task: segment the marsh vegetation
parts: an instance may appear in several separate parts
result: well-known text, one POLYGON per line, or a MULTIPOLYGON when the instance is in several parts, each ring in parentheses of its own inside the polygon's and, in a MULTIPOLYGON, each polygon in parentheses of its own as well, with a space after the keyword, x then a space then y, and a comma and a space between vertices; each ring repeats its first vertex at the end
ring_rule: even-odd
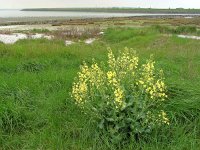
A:
MULTIPOLYGON (((200 143, 200 91, 200 41, 193 39, 186 39, 178 37, 177 34, 195 35, 199 35, 198 21, 191 19, 165 19, 168 25, 155 26, 156 22, 161 24, 165 21, 140 18, 137 22, 126 20, 117 20, 117 22, 122 22, 126 25, 113 25, 106 21, 100 23, 109 27, 98 29, 98 32, 103 30, 104 35, 98 35, 98 39, 89 45, 82 42, 75 42, 74 44, 66 46, 65 41, 68 37, 75 41, 79 38, 83 40, 93 37, 88 35, 82 37, 79 35, 74 37, 70 35, 59 36, 53 40, 43 39, 26 39, 20 40, 13 44, 6 44, 0 43, 0 145, 0 149, 71 149, 76 150, 89 149, 93 150, 118 149, 150 149, 154 150, 165 149, 199 149, 200 143), (119 56, 120 51, 127 47, 137 51, 137 55, 140 59, 141 64, 144 64, 151 54, 153 54, 156 68, 163 69, 165 80, 167 100, 164 103, 163 108, 168 116, 170 124, 155 128, 144 138, 140 138, 131 142, 113 144, 109 142, 109 137, 105 133, 99 137, 95 122, 77 106, 70 94, 74 80, 84 60, 89 66, 93 64, 93 57, 96 63, 107 62, 108 46, 113 50, 113 54, 119 56), (183 27, 177 27, 175 24, 182 24, 183 27), (197 24, 190 24, 191 20, 197 24), (171 20, 178 20, 177 22, 171 20)), ((43 32, 47 33, 52 32, 45 29, 43 32)), ((37 29, 31 32, 39 32, 37 29)), ((97 34, 96 29, 92 33, 97 34)), ((105 70, 109 69, 105 66, 105 70)))

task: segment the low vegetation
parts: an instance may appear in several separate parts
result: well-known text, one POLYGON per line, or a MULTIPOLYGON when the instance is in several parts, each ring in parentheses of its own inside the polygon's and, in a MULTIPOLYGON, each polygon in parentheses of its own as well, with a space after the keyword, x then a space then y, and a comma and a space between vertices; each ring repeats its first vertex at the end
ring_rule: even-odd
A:
POLYGON ((95 61, 90 67, 85 63, 81 66, 81 70, 78 75, 77 81, 73 83, 72 92, 72 97, 83 112, 90 116, 91 118, 97 125, 99 137, 103 136, 107 137, 108 142, 115 145, 119 143, 124 144, 124 143, 137 142, 141 140, 151 133, 156 127, 157 131, 162 126, 171 124, 163 108, 163 104, 167 97, 166 92, 166 88, 163 76, 163 70, 157 71, 154 66, 155 63, 151 57, 144 65, 139 65, 139 59, 136 54, 129 49, 125 48, 124 52, 120 52, 118 57, 114 57, 112 50, 109 50, 107 65, 103 65, 99 66, 95 61))
POLYGON ((194 34, 192 35, 197 34, 200 32, 198 31, 196 26, 180 26, 176 27, 164 26, 157 25, 155 26, 154 26, 156 30, 160 32, 161 33, 166 33, 171 34, 169 33, 174 34, 194 34))
MULTIPOLYGON (((145 149, 151 150, 167 149, 199 149, 200 143, 200 100, 200 70, 199 66, 200 50, 200 42, 197 40, 179 38, 170 32, 170 36, 164 32, 160 32, 153 27, 149 28, 110 28, 105 30, 105 34, 92 44, 88 45, 80 42, 66 47, 63 39, 58 39, 51 41, 45 39, 31 40, 21 40, 12 45, 7 45, 0 43, 0 143, 0 149, 71 149, 75 150, 90 149, 100 150, 111 149, 145 149), (74 79, 80 70, 79 66, 84 65, 83 60, 90 67, 93 63, 93 57, 97 64, 104 66, 101 62, 108 62, 107 56, 108 52, 107 47, 111 47, 113 55, 121 57, 120 52, 125 47, 133 48, 130 52, 130 57, 135 56, 140 58, 140 64, 145 64, 151 53, 154 56, 155 66, 158 70, 163 69, 165 80, 167 100, 163 101, 162 109, 169 119, 170 123, 155 128, 143 138, 138 137, 132 138, 127 138, 132 142, 111 143, 108 135, 104 132, 99 136, 96 122, 75 103, 71 95, 74 79), (138 55, 131 55, 136 50, 138 55)), ((196 32, 192 27, 186 30, 178 29, 182 32, 196 32)), ((101 69, 109 72, 109 68, 105 66, 101 69)), ((132 81, 130 77, 127 81, 132 81)), ((132 91, 127 88, 127 92, 132 91)), ((109 109, 108 113, 113 109, 109 109)))

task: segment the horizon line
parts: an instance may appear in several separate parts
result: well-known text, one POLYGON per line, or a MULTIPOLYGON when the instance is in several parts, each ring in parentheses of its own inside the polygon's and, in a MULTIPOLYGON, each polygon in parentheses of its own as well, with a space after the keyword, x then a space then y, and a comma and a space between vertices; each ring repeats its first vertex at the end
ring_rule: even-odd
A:
POLYGON ((176 7, 164 7, 166 8, 162 7, 158 8, 160 7, 27 7, 25 8, 0 8, 0 10, 7 10, 22 9, 72 9, 70 8, 77 9, 75 8, 79 9, 83 8, 84 9, 94 9, 105 8, 109 9, 114 8, 122 8, 137 9, 200 9, 200 8, 192 8, 176 7))

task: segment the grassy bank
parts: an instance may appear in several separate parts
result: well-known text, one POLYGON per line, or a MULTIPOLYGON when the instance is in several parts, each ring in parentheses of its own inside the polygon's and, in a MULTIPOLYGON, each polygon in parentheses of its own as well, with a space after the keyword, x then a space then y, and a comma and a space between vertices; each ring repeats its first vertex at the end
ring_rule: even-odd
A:
POLYGON ((170 126, 163 126, 162 130, 152 132, 147 141, 141 141, 125 145, 119 149, 158 149, 190 149, 194 150, 199 148, 200 144, 200 117, 199 119, 200 111, 200 67, 200 49, 199 51, 200 44, 198 40, 184 39, 171 35, 172 31, 161 32, 159 28, 150 28, 110 28, 106 30, 104 35, 97 41, 91 45, 87 45, 83 43, 74 44, 66 47, 63 40, 48 41, 43 39, 39 40, 22 40, 13 45, 5 45, 0 42, 0 141, 0 149, 53 149, 94 150, 117 149, 112 145, 103 141, 95 136, 95 126, 86 115, 82 113, 70 98, 70 93, 73 80, 83 60, 90 64, 93 57, 98 62, 107 60, 107 47, 111 47, 116 53, 125 47, 129 47, 135 49, 143 62, 151 54, 153 54, 158 68, 163 68, 165 74, 168 91, 169 99, 166 105, 166 109, 171 121, 170 126))

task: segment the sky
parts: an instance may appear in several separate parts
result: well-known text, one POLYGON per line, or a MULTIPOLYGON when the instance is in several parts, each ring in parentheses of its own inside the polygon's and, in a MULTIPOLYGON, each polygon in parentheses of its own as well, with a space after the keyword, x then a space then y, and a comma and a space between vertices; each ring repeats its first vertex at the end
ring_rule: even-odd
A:
POLYGON ((59 8, 78 7, 130 7, 155 8, 200 8, 200 0, 0 0, 0 9, 8 9, 27 8, 59 8))

